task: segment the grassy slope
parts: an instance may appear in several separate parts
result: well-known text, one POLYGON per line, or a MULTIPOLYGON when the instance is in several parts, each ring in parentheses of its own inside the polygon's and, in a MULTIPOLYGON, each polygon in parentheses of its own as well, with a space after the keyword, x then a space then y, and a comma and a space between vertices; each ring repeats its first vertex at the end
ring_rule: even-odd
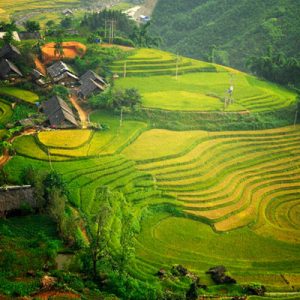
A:
MULTIPOLYGON (((143 97, 143 107, 156 108, 178 111, 224 111, 224 98, 229 96, 226 92, 232 79, 234 86, 233 103, 226 108, 226 111, 242 111, 259 112, 279 109, 295 103, 296 98, 296 94, 283 88, 273 84, 259 80, 244 73, 231 69, 224 68, 220 66, 183 58, 179 65, 179 72, 180 76, 176 79, 176 58, 170 53, 152 49, 141 49, 134 52, 130 55, 126 61, 126 70, 127 78, 119 78, 115 83, 116 89, 133 88, 137 88, 141 93, 143 97)), ((112 71, 119 73, 123 77, 125 61, 114 62, 112 71)))
POLYGON ((1 87, 0 90, 0 95, 4 95, 13 97, 28 103, 34 103, 38 101, 39 99, 38 95, 30 91, 24 90, 18 88, 12 87, 1 87))
POLYGON ((19 0, 15 1, 7 0, 2 0, 1 2, 0 13, 0 17, 3 17, 4 19, 8 18, 9 15, 20 12, 41 9, 51 9, 56 8, 60 9, 67 8, 65 7, 71 8, 75 7, 79 5, 79 0, 53 0, 55 1, 45 0, 41 1, 35 0, 31 1, 27 0, 19 0))
POLYGON ((62 246, 57 236, 56 225, 49 217, 42 215, 38 216, 16 217, 7 219, 0 219, 0 229, 1 235, 0 239, 1 249, 0 264, 1 268, 0 281, 0 293, 24 296, 32 293, 40 288, 40 282, 39 278, 31 278, 26 275, 27 271, 32 270, 36 272, 42 270, 47 262, 47 258, 49 249, 47 243, 48 242, 56 243, 58 246, 62 246))
MULTIPOLYGON (((153 280, 153 275, 159 268, 176 263, 181 263, 201 274, 209 267, 216 264, 225 264, 239 282, 259 281, 275 288, 290 290, 279 274, 285 273, 292 285, 299 287, 300 262, 298 258, 299 246, 290 236, 299 237, 299 225, 297 220, 298 204, 297 191, 300 185, 297 173, 299 150, 299 137, 298 128, 288 127, 271 130, 248 132, 232 132, 208 133, 203 131, 183 132, 169 132, 165 130, 154 130, 146 131, 119 155, 112 155, 69 162, 52 162, 54 169, 63 174, 70 190, 71 200, 75 205, 80 206, 87 215, 98 207, 94 200, 96 189, 103 185, 108 185, 112 189, 121 189, 134 204, 137 214, 147 205, 159 205, 164 204, 170 207, 176 206, 185 208, 189 214, 205 212, 219 214, 219 206, 214 201, 224 201, 223 208, 233 211, 227 203, 234 194, 235 186, 241 191, 249 190, 253 192, 269 187, 274 194, 265 198, 255 212, 247 212, 248 216, 255 217, 258 211, 258 223, 252 227, 247 226, 224 233, 217 233, 196 218, 193 220, 189 217, 178 217, 160 211, 144 219, 141 233, 138 238, 138 263, 132 270, 137 276, 146 280, 153 280), (160 189, 178 194, 177 199, 163 196, 160 189), (262 184, 258 187, 248 180, 257 177, 262 184), (198 212, 197 206, 212 207, 198 212), (272 207, 275 196, 279 206, 272 207), (127 158, 137 160, 137 168, 133 161, 127 158), (289 210, 289 219, 284 218, 289 210), (295 184, 286 189, 291 182, 295 184), (219 199, 213 199, 219 194, 219 199)), ((49 169, 49 163, 16 156, 5 168, 11 178, 17 180, 25 166, 31 165, 37 168, 49 169)), ((120 139, 118 144, 122 148, 124 140, 120 139)), ((93 117, 97 119, 102 115, 98 113, 93 117)), ((244 201, 243 197, 235 201, 244 201)), ((224 217, 225 221, 232 218, 224 217)))

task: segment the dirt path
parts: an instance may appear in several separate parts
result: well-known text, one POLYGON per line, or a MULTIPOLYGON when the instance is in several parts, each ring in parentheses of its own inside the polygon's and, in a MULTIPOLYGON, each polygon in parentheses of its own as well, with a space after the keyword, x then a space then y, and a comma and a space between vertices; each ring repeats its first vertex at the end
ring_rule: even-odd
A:
POLYGON ((66 292, 52 291, 46 291, 34 295, 34 297, 39 299, 42 300, 47 300, 51 297, 55 296, 56 297, 60 297, 64 299, 79 299, 81 298, 80 295, 75 294, 70 292, 66 292))
MULTIPOLYGON (((4 166, 12 157, 11 155, 10 157, 9 151, 6 149, 5 149, 2 156, 0 158, 0 169, 4 167, 4 166)), ((35 129, 29 129, 13 137, 8 140, 9 143, 13 143, 14 140, 18 137, 25 135, 31 135, 37 132, 35 129)))
POLYGON ((44 65, 39 59, 37 56, 35 56, 34 61, 35 65, 37 70, 39 71, 45 76, 47 75, 45 66, 44 65))
POLYGON ((135 15, 134 14, 135 19, 139 20, 139 17, 142 15, 151 16, 153 11, 154 10, 156 5, 158 1, 159 0, 145 0, 145 4, 137 11, 135 15))
POLYGON ((124 51, 131 51, 135 49, 135 48, 127 46, 118 45, 114 44, 102 43, 104 44, 99 45, 104 48, 109 48, 116 47, 124 51))
POLYGON ((84 129, 87 128, 88 122, 89 124, 88 113, 85 111, 84 111, 78 103, 77 95, 76 97, 73 93, 69 98, 71 102, 77 111, 79 115, 82 124, 82 128, 84 129))

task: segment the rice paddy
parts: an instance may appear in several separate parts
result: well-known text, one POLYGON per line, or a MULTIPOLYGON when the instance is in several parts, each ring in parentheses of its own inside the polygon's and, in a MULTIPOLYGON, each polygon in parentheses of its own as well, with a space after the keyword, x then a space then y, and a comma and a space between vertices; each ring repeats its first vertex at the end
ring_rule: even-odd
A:
POLYGON ((4 124, 9 120, 12 115, 12 110, 10 105, 9 102, 2 99, 0 99, 0 124, 4 124))
POLYGON ((22 169, 29 165, 40 168, 49 169, 47 150, 41 151, 44 146, 51 152, 52 167, 63 175, 68 187, 72 203, 82 209, 88 217, 98 206, 94 200, 97 188, 107 184, 112 190, 121 190, 133 204, 137 214, 141 214, 145 207, 160 208, 148 214, 141 224, 141 231, 137 238, 137 261, 132 269, 133 275, 149 281, 158 269, 176 264, 182 264, 199 274, 209 284, 209 279, 204 273, 211 265, 221 264, 226 265, 234 277, 241 283, 259 281, 272 288, 287 290, 293 289, 282 278, 281 274, 291 275, 294 288, 300 286, 300 262, 299 258, 300 242, 299 205, 300 177, 299 173, 300 161, 299 145, 300 141, 299 126, 292 126, 270 130, 222 132, 188 131, 179 132, 156 129, 147 130, 146 124, 132 121, 124 121, 124 132, 118 136, 119 119, 99 112, 92 115, 93 120, 111 125, 111 132, 91 132, 87 130, 76 140, 76 131, 70 133, 70 141, 64 139, 65 131, 42 132, 36 137, 28 136, 17 139, 14 145, 19 155, 5 167, 8 174, 17 178, 22 175, 22 169), (81 149, 89 145, 98 151, 98 155, 88 155, 81 149), (115 141, 114 151, 108 152, 110 141, 115 141), (99 133, 99 146, 95 147, 93 139, 99 133), (177 213, 165 212, 164 207, 174 208, 177 213), (28 156, 28 148, 32 152, 28 156))
POLYGON ((296 94, 274 84, 259 80, 244 73, 232 70, 229 68, 187 58, 179 58, 167 52, 150 49, 140 49, 135 51, 125 60, 115 62, 112 67, 112 71, 121 77, 115 81, 116 89, 133 88, 137 88, 143 96, 143 106, 147 108, 180 111, 215 111, 244 112, 258 112, 276 110, 295 104, 296 98, 296 94), (231 104, 225 106, 224 102, 229 96, 227 92, 231 83, 234 87, 233 100, 231 104))
POLYGON ((18 100, 33 104, 39 101, 39 96, 33 92, 21 89, 14 87, 2 87, 4 86, 0 87, 0 95, 7 96, 11 97, 18 100))

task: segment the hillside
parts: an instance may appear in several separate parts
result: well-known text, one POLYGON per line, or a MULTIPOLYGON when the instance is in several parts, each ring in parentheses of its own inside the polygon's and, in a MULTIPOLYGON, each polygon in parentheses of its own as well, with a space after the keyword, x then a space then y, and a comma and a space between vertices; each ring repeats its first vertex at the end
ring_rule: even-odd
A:
POLYGON ((185 55, 206 60, 211 60, 213 55, 216 62, 233 66, 240 69, 245 69, 246 60, 251 56, 264 54, 270 45, 275 49, 282 52, 288 56, 299 56, 300 42, 299 38, 300 18, 300 11, 299 0, 274 0, 268 1, 252 0, 231 1, 209 0, 160 0, 154 10, 152 22, 152 31, 161 36, 164 42, 163 48, 185 55))

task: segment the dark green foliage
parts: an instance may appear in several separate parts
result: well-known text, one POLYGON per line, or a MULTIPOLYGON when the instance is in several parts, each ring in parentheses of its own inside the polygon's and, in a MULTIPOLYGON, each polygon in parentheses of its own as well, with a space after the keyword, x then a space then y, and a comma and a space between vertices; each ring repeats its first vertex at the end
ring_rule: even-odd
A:
POLYGON ((34 108, 30 106, 23 104, 19 104, 14 108, 12 117, 11 117, 10 121, 14 123, 14 122, 27 118, 31 115, 35 113, 36 112, 34 108))
POLYGON ((270 47, 264 55, 257 57, 254 56, 249 59, 247 63, 251 70, 253 72, 257 75, 262 77, 268 80, 284 84, 296 85, 300 85, 300 59, 293 57, 288 56, 281 52, 275 51, 270 47))
POLYGON ((125 37, 130 35, 133 30, 136 26, 134 21, 128 19, 126 15, 119 11, 109 10, 100 11, 102 12, 86 15, 85 15, 81 25, 87 27, 93 31, 100 31, 101 36, 107 37, 109 36, 108 31, 109 33, 109 26, 107 20, 115 20, 116 22, 115 28, 116 36, 121 36, 125 37), (104 31, 106 27, 106 32, 104 31))
POLYGON ((27 22, 26 20, 24 27, 25 25, 26 30, 29 32, 33 32, 38 31, 40 30, 40 26, 38 22, 34 21, 32 21, 28 20, 27 22))
POLYGON ((70 28, 72 24, 72 18, 68 17, 64 18, 60 23, 61 27, 66 28, 70 28))
POLYGON ((300 7, 298 1, 278 0, 265 1, 255 0, 228 1, 210 0, 159 0, 152 18, 152 32, 161 36, 165 44, 165 48, 189 56, 211 61, 214 52, 225 51, 222 55, 229 56, 229 61, 217 59, 217 62, 226 63, 241 69, 245 69, 247 60, 253 56, 262 56, 271 44, 277 50, 282 52, 287 56, 299 58, 300 41, 299 37, 300 19, 300 7))
POLYGON ((54 264, 54 259, 57 250, 61 245, 57 238, 55 225, 49 217, 45 216, 28 216, 26 217, 17 217, 4 220, 0 220, 0 246, 1 250, 0 263, 0 294, 5 294, 13 296, 22 296, 27 295, 35 291, 39 288, 39 277, 32 278, 26 277, 26 273, 31 270, 35 273, 43 270, 45 265, 50 266, 54 264), (15 280, 18 276, 19 280, 15 280))
POLYGON ((61 85, 54 85, 53 89, 52 90, 49 95, 49 97, 55 96, 55 95, 60 97, 65 100, 68 100, 69 93, 68 89, 61 85))
POLYGON ((115 109, 120 109, 123 107, 133 108, 141 104, 141 96, 138 91, 138 90, 134 88, 129 89, 113 91, 111 101, 108 105, 109 107, 115 109))

